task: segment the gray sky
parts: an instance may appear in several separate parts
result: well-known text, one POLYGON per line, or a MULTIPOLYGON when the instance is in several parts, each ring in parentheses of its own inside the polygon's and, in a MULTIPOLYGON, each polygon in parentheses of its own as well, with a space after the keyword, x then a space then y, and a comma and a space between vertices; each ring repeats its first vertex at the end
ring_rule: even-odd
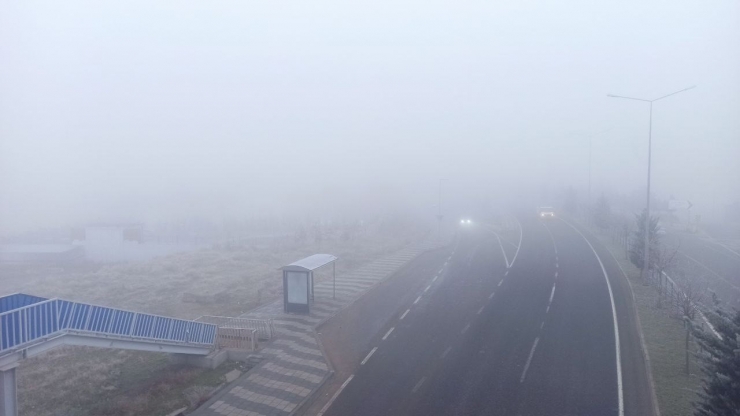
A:
POLYGON ((314 209, 350 210, 376 203, 433 205, 438 178, 445 177, 450 194, 508 192, 518 186, 586 187, 588 136, 611 127, 610 131, 593 137, 593 191, 604 189, 628 192, 644 186, 648 104, 607 98, 606 93, 652 98, 695 84, 698 88, 654 104, 654 184, 657 195, 693 199, 704 210, 740 196, 740 4, 736 0, 700 1, 565 1, 397 2, 156 1, 101 2, 8 0, 0 3, 0 233, 36 227, 119 217, 149 221, 196 215, 227 216, 288 212, 286 196, 310 196, 314 209))

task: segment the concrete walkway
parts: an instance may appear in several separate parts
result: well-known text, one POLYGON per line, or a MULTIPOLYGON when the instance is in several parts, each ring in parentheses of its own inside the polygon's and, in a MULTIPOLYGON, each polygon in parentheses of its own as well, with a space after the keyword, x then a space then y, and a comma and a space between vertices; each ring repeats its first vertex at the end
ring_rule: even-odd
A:
POLYGON ((435 243, 423 243, 370 263, 344 276, 336 276, 336 299, 332 299, 333 289, 332 281, 321 282, 315 286, 315 300, 308 315, 288 314, 283 313, 283 300, 279 299, 242 316, 246 318, 273 318, 277 336, 260 351, 265 358, 260 364, 230 384, 192 414, 198 416, 228 415, 233 416, 265 416, 290 415, 319 388, 330 375, 332 371, 315 336, 315 328, 343 308, 358 299, 370 288, 387 278, 419 254, 439 246, 435 243))

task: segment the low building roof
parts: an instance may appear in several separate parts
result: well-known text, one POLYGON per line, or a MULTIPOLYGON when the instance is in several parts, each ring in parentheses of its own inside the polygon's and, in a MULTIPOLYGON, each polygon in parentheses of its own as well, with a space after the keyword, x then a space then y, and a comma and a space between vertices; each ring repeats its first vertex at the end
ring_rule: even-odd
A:
POLYGON ((335 261, 337 258, 336 256, 328 254, 315 254, 305 258, 292 263, 286 266, 282 267, 282 270, 291 271, 312 271, 335 261))

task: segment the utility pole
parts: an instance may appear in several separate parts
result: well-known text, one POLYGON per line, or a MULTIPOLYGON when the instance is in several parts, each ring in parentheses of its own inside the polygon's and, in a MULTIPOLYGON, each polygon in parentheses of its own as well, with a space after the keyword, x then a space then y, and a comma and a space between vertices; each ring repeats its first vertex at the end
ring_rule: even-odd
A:
POLYGON ((646 102, 649 102, 649 125, 648 148, 647 184, 646 211, 645 221, 644 256, 644 262, 643 267, 641 270, 641 278, 646 279, 649 272, 649 262, 650 256, 649 252, 650 234, 650 203, 651 181, 651 159, 652 125, 653 103, 660 100, 679 93, 695 88, 695 85, 687 88, 668 94, 652 100, 608 94, 607 96, 611 98, 620 98, 646 102))

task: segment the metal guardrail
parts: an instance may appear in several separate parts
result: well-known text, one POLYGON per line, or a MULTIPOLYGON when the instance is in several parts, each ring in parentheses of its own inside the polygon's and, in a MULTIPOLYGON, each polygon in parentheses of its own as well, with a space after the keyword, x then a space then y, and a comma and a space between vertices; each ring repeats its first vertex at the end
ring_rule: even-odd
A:
POLYGON ((52 299, 0 313, 0 355, 4 352, 14 350, 50 337, 68 332, 86 333, 128 340, 132 339, 147 340, 185 345, 204 346, 215 346, 217 326, 209 323, 192 321, 160 316, 89 304, 58 299, 52 299))
POLYGON ((275 334, 273 322, 271 319, 255 319, 215 316, 210 316, 206 315, 196 319, 197 322, 204 322, 217 325, 220 328, 225 326, 237 328, 248 328, 257 330, 258 338, 262 340, 270 340, 275 334))
POLYGON ((253 351, 257 349, 258 331, 252 328, 245 328, 226 326, 218 326, 216 344, 218 348, 226 348, 239 349, 253 351))

